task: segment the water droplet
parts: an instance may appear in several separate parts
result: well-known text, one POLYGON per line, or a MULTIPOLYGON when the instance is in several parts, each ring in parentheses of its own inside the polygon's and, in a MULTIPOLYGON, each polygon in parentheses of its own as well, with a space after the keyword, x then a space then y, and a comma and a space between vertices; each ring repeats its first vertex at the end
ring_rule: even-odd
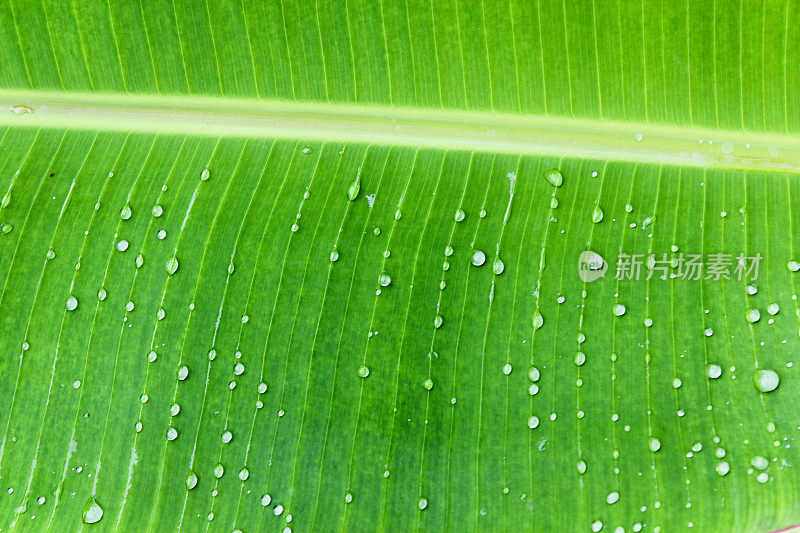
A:
POLYGON ((610 493, 609 493, 606 498, 607 503, 610 505, 615 503, 618 502, 619 498, 619 493, 615 491, 610 493))
POLYGON ((155 351, 150 351, 148 355, 148 361, 151 362, 151 363, 156 361, 157 359, 157 355, 155 351))
POLYGON ((602 221, 604 216, 604 212, 599 206, 594 208, 594 210, 592 214, 592 222, 596 224, 602 221))
POLYGON ((455 214, 453 219, 457 222, 462 222, 465 218, 465 213, 462 209, 458 209, 455 214))
POLYGON ((650 437, 648 444, 649 448, 653 453, 658 452, 661 448, 661 443, 659 439, 654 437, 650 437))
POLYGON ((576 366, 581 366, 585 363, 586 359, 586 357, 584 353, 580 351, 578 351, 575 356, 574 358, 574 362, 576 366))
POLYGON ((130 219, 132 215, 132 211, 129 205, 125 205, 121 211, 120 216, 122 220, 126 220, 130 219))
POLYGON ((532 319, 533 331, 535 332, 543 326, 543 317, 538 308, 538 306, 534 311, 532 319))
POLYGON ((530 416, 528 420, 528 426, 530 429, 534 429, 538 427, 539 425, 539 421, 538 417, 534 416, 530 416))
POLYGON ((800 262, 794 261, 789 261, 787 265, 787 267, 790 271, 795 272, 800 271, 800 262))
POLYGON ((779 386, 780 380, 779 375, 773 370, 762 369, 757 371, 754 376, 755 387, 762 393, 774 391, 779 386))
POLYGON ((592 522, 591 526, 592 532, 596 533, 602 530, 603 526, 602 522, 598 520, 597 520, 593 522, 592 522))
POLYGON ((486 258, 484 252, 478 250, 473 253, 472 258, 472 264, 475 266, 482 266, 485 262, 486 258))
POLYGON ((157 204, 153 207, 152 212, 153 216, 157 218, 158 217, 162 216, 163 212, 163 207, 157 204))
POLYGON ((259 394, 263 394, 267 392, 268 388, 267 384, 262 382, 258 386, 258 390, 259 394))
POLYGON ((90 497, 85 505, 82 517, 83 522, 89 524, 97 523, 102 519, 103 515, 103 510, 102 508, 93 497, 90 497))
POLYGON ((220 479, 224 474, 224 468, 222 464, 221 463, 217 463, 213 468, 213 474, 216 479, 220 479))
POLYGON ((443 318, 439 315, 437 315, 434 320, 434 327, 437 329, 441 327, 443 322, 443 318))
POLYGON ((211 176, 210 170, 208 168, 204 168, 201 173, 200 179, 203 181, 207 181, 211 176))
POLYGON ((746 317, 747 321, 751 323, 755 323, 759 321, 760 319, 760 314, 759 310, 754 308, 749 308, 746 313, 746 317))
POLYGON ((249 470, 245 467, 244 467, 239 471, 238 476, 241 481, 246 481, 249 477, 249 470))
POLYGON ((196 487, 198 480, 197 476, 194 472, 190 470, 185 481, 186 486, 187 490, 190 490, 196 487))
POLYGON ((336 262, 339 258, 339 256, 338 252, 334 250, 334 251, 331 252, 330 257, 330 261, 332 262, 336 262))
POLYGON ((66 304, 66 310, 68 311, 72 311, 76 309, 78 305, 78 301, 75 296, 71 296, 67 299, 66 304))
POLYGON ((178 433, 176 429, 174 428, 169 428, 166 434, 166 437, 168 441, 173 441, 178 438, 178 433))
POLYGON ((432 380, 429 378, 430 379, 426 379, 423 383, 423 387, 427 390, 429 391, 432 390, 433 386, 434 385, 432 380))
POLYGON ((189 371, 188 367, 184 365, 184 366, 179 367, 179 368, 177 372, 177 378, 180 382, 184 380, 188 377, 189 371))
POLYGON ((722 367, 716 364, 709 364, 706 369, 706 373, 708 377, 712 379, 716 379, 720 377, 722 373, 722 367))
POLYGON ((81 385, 81 381, 79 380, 75 380, 73 383, 73 388, 75 389, 79 389, 81 385))
POLYGON ((292 232, 296 232, 299 230, 299 226, 297 223, 293 223, 290 229, 291 229, 292 232))
POLYGON ((579 474, 583 474, 586 472, 587 468, 586 462, 582 460, 579 460, 576 465, 577 470, 579 474))
POLYGON ((676 389, 680 388, 682 386, 682 382, 681 379, 676 377, 676 378, 673 379, 672 384, 673 388, 676 389))
POLYGON ((420 498, 418 502, 418 508, 421 510, 427 509, 426 508, 428 504, 427 499, 423 498, 420 498))
POLYGON ((349 492, 347 492, 344 499, 346 504, 348 504, 352 502, 353 498, 352 494, 349 492))
POLYGON ((167 235, 166 231, 163 229, 162 229, 158 231, 157 236, 158 239, 161 240, 165 239, 167 235))
POLYGON ((265 507, 268 506, 271 502, 271 496, 268 494, 264 494, 261 499, 261 505, 265 507))
POLYGON ((0 203, 0 209, 7 207, 10 204, 11 200, 11 194, 9 190, 5 195, 0 203))
POLYGON ((361 365, 358 370, 357 373, 359 377, 364 378, 368 377, 370 373, 370 372, 369 368, 365 365, 361 365))
POLYGON ((116 247, 118 251, 123 252, 127 250, 129 246, 129 245, 128 241, 123 239, 117 242, 116 247))
POLYGON ((560 171, 556 169, 551 169, 546 171, 544 176, 547 181, 552 185, 556 187, 560 187, 563 182, 563 177, 560 171))
POLYGON ((230 442, 232 439, 232 433, 229 431, 224 431, 221 437, 222 442, 226 444, 230 442))
POLYGON ((479 217, 482 219, 486 217, 487 216, 487 212, 485 209, 481 209, 481 210, 479 213, 479 217))
POLYGON ((9 110, 15 115, 21 115, 32 114, 34 111, 32 107, 26 105, 19 104, 15 105, 9 106, 9 110))
POLYGON ((765 472, 761 472, 757 477, 757 481, 762 484, 768 482, 769 480, 769 474, 765 472))
POLYGON ((622 304, 615 304, 613 307, 613 314, 616 316, 623 316, 626 312, 626 306, 622 304))
POLYGON ((552 209, 556 209, 559 205, 559 200, 554 196, 552 196, 550 202, 550 208, 552 209))
POLYGON ((312 153, 312 149, 310 147, 306 146, 301 149, 302 156, 303 155, 309 155, 312 153))
POLYGON ((780 309, 780 308, 778 303, 772 303, 767 306, 767 313, 772 316, 777 315, 780 309))
POLYGON ((170 413, 172 417, 173 417, 177 416, 180 412, 180 405, 176 403, 173 403, 170 407, 170 413))
POLYGON ((274 515, 278 516, 282 514, 284 510, 284 507, 281 505, 277 505, 274 509, 273 511, 274 515))
POLYGON ((179 266, 179 260, 174 256, 166 261, 165 266, 167 273, 171 276, 178 270, 179 266))
POLYGON ((394 215, 394 217, 395 221, 399 221, 401 219, 402 215, 402 213, 400 209, 397 209, 394 215))
POLYGON ((383 287, 390 285, 391 281, 391 277, 385 274, 382 274, 379 278, 379 284, 383 287))
POLYGON ((492 270, 495 275, 499 275, 503 273, 505 267, 503 262, 498 255, 497 257, 496 255, 492 268, 492 270))
POLYGON ((718 475, 721 476, 725 476, 729 473, 730 469, 730 464, 726 461, 721 461, 716 465, 715 469, 718 475))
POLYGON ((512 365, 509 363, 503 364, 502 371, 504 375, 509 375, 512 371, 512 365))
POLYGON ((758 470, 766 470, 769 465, 769 460, 762 456, 756 456, 752 458, 750 463, 752 467, 758 470))
POLYGON ((358 196, 361 186, 361 168, 359 168, 356 177, 349 187, 347 193, 349 201, 354 201, 358 196))

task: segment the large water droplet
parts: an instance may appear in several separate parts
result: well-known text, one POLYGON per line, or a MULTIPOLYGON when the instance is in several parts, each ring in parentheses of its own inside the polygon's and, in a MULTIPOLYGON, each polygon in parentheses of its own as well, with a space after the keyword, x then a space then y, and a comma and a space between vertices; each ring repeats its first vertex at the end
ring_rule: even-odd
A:
POLYGON ((194 472, 190 470, 185 481, 186 486, 187 490, 190 490, 196 487, 198 480, 197 476, 194 472))
POLYGON ((716 364, 709 364, 706 369, 706 373, 708 377, 712 379, 716 379, 720 377, 722 373, 722 367, 716 364))
POLYGON ((349 187, 347 193, 349 201, 354 201, 358 196, 361 186, 361 169, 359 168, 358 172, 356 177, 349 187))
POLYGON ((473 253, 472 258, 472 264, 475 266, 482 266, 485 262, 486 258, 484 252, 480 251, 481 250, 477 250, 473 253))
POLYGON ((388 286, 391 282, 391 277, 385 274, 382 274, 379 278, 379 284, 383 287, 384 287, 388 286))
POLYGON ((174 274, 179 268, 179 263, 177 258, 174 256, 166 261, 165 266, 166 270, 170 276, 174 274))
POLYGON ((492 268, 492 270, 495 275, 499 275, 503 273, 505 268, 503 262, 498 255, 497 257, 496 255, 492 268))
POLYGON ((762 393, 774 391, 779 386, 780 380, 779 376, 775 371, 766 369, 757 370, 754 376, 755 387, 762 393))
POLYGON ((532 318, 532 323, 534 332, 541 328, 543 325, 543 317, 538 308, 537 307, 534 311, 532 318))
POLYGON ((648 444, 650 450, 655 453, 661 449, 661 443, 659 439, 654 437, 650 437, 648 444))
POLYGON ((560 187, 563 182, 563 177, 560 171, 556 169, 551 169, 545 172, 544 176, 550 184, 556 187, 560 187))
POLYGON ((97 523, 102 519, 103 515, 103 510, 102 508, 93 497, 90 497, 85 505, 82 517, 83 522, 89 524, 97 523))
POLYGON ((626 312, 626 306, 622 304, 615 304, 613 307, 613 314, 616 316, 623 316, 626 312))
POLYGON ((760 319, 760 314, 759 310, 754 308, 749 308, 746 313, 746 317, 747 321, 751 323, 755 323, 759 321, 760 319))

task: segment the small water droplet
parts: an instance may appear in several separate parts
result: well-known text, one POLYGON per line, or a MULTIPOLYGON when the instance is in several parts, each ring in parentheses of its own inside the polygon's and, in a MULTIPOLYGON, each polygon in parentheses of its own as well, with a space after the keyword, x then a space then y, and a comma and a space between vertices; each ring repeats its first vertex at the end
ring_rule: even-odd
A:
POLYGON ((477 250, 473 253, 472 258, 472 264, 475 266, 482 266, 485 262, 486 258, 484 252, 480 251, 481 250, 477 250))
POLYGON ((503 365, 502 370, 503 374, 507 376, 508 375, 512 372, 512 365, 509 363, 507 363, 503 365))
POLYGON ((72 311, 76 309, 78 305, 78 301, 75 296, 71 296, 67 299, 66 304, 66 310, 68 311, 72 311))
POLYGON ((239 471, 238 476, 241 481, 246 481, 249 477, 249 470, 245 467, 244 467, 239 471))
POLYGON ((794 261, 789 261, 787 265, 787 267, 790 271, 795 272, 800 271, 800 262, 794 261))
POLYGON ((153 207, 152 212, 153 216, 157 218, 163 215, 163 207, 157 204, 153 207))
POLYGON ((203 181, 207 181, 211 176, 210 170, 208 168, 204 168, 201 173, 200 178, 203 181))
POLYGON ((626 306, 622 304, 615 304, 613 307, 613 314, 616 316, 623 316, 626 312, 626 306))
POLYGON ((453 219, 457 222, 462 222, 465 218, 465 213, 462 209, 458 209, 455 214, 453 219))
POLYGON ((382 287, 386 287, 390 285, 391 281, 391 277, 385 274, 382 274, 379 278, 379 283, 382 287))
POLYGON ((178 433, 176 429, 174 428, 169 428, 166 433, 166 437, 168 441, 173 441, 178 438, 178 433))
POLYGON ((722 369, 720 365, 714 364, 709 364, 706 369, 706 373, 708 377, 712 379, 716 379, 720 377, 722 373, 722 369))
POLYGON ((534 429, 538 427, 540 422, 538 417, 534 416, 530 416, 528 420, 528 426, 530 429, 534 429))
POLYGON ((599 206, 594 208, 594 210, 592 214, 592 222, 596 224, 602 221, 604 216, 604 212, 599 206))
POLYGON ((543 317, 538 308, 537 307, 534 311, 532 318, 533 331, 535 332, 543 326, 543 317))
POLYGON ((188 367, 184 365, 180 367, 179 368, 177 372, 177 378, 179 381, 183 381, 188 377, 189 371, 188 367))
POLYGON ((129 205, 125 205, 121 211, 120 216, 122 220, 126 220, 130 219, 132 215, 132 211, 129 205))
POLYGON ((443 322, 443 318, 439 315, 437 315, 434 320, 434 327, 437 329, 441 327, 443 322))
POLYGON ((261 499, 261 505, 265 507, 268 506, 271 502, 271 496, 268 494, 264 494, 261 499))
POLYGON ((759 310, 754 308, 749 308, 746 313, 746 317, 747 321, 751 323, 755 323, 759 321, 760 319, 760 314, 759 310))
POLYGON ((334 250, 330 254, 330 261, 332 262, 336 262, 339 258, 339 256, 338 252, 334 250))
POLYGON ((423 498, 420 498, 418 502, 418 508, 421 510, 423 510, 427 508, 428 503, 427 499, 423 498))
POLYGON ((615 491, 610 493, 606 496, 606 500, 609 505, 614 504, 619 501, 619 493, 615 491))
POLYGON ((774 316, 780 311, 780 307, 778 303, 770 303, 767 307, 767 312, 769 315, 774 316))
POLYGON ((117 242, 116 247, 118 251, 123 252, 127 250, 129 246, 129 245, 128 241, 123 239, 117 242))
POLYGON ((721 461, 716 465, 715 469, 718 475, 723 477, 727 475, 728 474, 730 470, 730 466, 728 462, 726 461, 721 461))
POLYGON ((432 390, 433 386, 434 386, 433 381, 429 378, 430 379, 426 379, 423 383, 423 387, 427 390, 429 391, 432 390))
POLYGON ((213 474, 216 479, 220 479, 224 474, 224 468, 222 464, 221 463, 217 463, 213 468, 212 473, 213 471, 213 474))
POLYGON ((369 368, 365 365, 361 365, 358 370, 357 373, 359 377, 364 378, 368 377, 370 373, 370 372, 369 368))

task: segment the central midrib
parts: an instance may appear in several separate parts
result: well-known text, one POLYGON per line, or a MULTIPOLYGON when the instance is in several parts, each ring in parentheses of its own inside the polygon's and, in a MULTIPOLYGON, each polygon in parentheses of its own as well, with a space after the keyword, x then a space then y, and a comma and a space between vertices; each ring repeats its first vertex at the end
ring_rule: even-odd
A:
POLYGON ((638 123, 465 111, 404 108, 386 106, 306 103, 197 97, 0 90, 0 125, 186 134, 219 136, 274 137, 340 141, 542 155, 765 171, 800 172, 800 138, 783 135, 772 135, 638 123))

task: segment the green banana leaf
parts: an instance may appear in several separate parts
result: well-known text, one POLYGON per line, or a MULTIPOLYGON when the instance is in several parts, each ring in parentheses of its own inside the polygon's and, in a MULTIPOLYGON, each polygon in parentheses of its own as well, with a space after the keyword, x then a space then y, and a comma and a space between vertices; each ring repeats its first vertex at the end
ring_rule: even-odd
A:
POLYGON ((800 2, 767 0, 664 2, 545 0, 0 0, 0 531, 609 531, 769 531, 800 523, 799 433, 800 257, 800 2))

